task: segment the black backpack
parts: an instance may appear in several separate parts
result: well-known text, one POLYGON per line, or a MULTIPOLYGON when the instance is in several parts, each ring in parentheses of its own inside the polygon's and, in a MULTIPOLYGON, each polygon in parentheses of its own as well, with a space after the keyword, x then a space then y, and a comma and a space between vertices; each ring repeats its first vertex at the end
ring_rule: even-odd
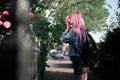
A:
POLYGON ((83 63, 85 66, 94 67, 97 65, 98 61, 98 55, 97 51, 98 53, 97 49, 96 44, 92 36, 87 32, 86 37, 86 42, 84 44, 83 52, 82 59, 83 63))

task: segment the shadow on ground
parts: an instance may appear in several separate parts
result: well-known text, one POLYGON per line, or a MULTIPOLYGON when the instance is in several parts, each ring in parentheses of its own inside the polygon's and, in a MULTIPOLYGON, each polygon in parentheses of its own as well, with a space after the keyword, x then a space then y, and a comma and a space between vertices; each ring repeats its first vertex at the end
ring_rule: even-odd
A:
MULTIPOLYGON (((66 61, 62 60, 57 60, 49 58, 48 61, 48 65, 51 65, 49 66, 51 67, 47 68, 46 69, 44 77, 44 80, 74 80, 74 77, 72 65, 70 60, 64 60, 66 61)), ((94 73, 93 71, 89 71, 88 76, 88 80, 101 80, 100 76, 99 75, 94 73)))
POLYGON ((50 71, 46 71, 46 76, 50 76, 49 77, 45 77, 44 80, 72 80, 73 76, 73 73, 65 72, 60 72, 58 71, 54 72, 50 71))

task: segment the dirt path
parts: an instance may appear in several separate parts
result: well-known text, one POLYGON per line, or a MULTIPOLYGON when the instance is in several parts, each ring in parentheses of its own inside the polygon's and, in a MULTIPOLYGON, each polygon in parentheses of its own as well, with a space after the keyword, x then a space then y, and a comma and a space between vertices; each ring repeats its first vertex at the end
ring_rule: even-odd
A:
MULTIPOLYGON (((51 66, 48 68, 46 68, 45 77, 44 75, 44 80, 74 80, 73 69, 72 68, 71 61, 69 60, 55 60, 51 58, 49 58, 47 63, 51 66)), ((93 73, 91 70, 88 75, 89 75, 89 79, 87 80, 101 80, 99 76, 97 74, 93 74, 93 73)))

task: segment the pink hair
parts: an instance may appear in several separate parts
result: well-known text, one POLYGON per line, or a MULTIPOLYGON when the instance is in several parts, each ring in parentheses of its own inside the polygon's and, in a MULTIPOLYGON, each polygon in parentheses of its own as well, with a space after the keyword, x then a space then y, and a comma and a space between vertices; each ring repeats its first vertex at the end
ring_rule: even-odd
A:
MULTIPOLYGON (((86 40, 86 36, 85 38, 87 28, 86 28, 83 16, 81 12, 77 11, 71 14, 71 23, 74 29, 75 27, 76 31, 76 34, 80 36, 78 37, 81 37, 81 38, 84 42, 86 40)), ((77 37, 79 36, 75 36, 77 37)))

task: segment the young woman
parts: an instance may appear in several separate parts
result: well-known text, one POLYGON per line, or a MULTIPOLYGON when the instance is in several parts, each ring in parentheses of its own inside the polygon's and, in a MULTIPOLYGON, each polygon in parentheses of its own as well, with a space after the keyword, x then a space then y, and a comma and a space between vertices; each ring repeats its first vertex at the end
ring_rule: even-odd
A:
POLYGON ((83 63, 83 59, 82 61, 81 57, 83 53, 83 49, 84 43, 86 39, 86 37, 85 37, 87 29, 84 22, 83 16, 80 11, 75 11, 77 12, 73 12, 70 16, 67 16, 65 20, 66 22, 67 27, 66 28, 65 33, 64 31, 60 38, 62 42, 63 41, 64 43, 68 43, 69 45, 69 51, 68 55, 69 55, 73 65, 74 71, 74 73, 76 80, 87 80, 88 67, 84 64, 83 63))

